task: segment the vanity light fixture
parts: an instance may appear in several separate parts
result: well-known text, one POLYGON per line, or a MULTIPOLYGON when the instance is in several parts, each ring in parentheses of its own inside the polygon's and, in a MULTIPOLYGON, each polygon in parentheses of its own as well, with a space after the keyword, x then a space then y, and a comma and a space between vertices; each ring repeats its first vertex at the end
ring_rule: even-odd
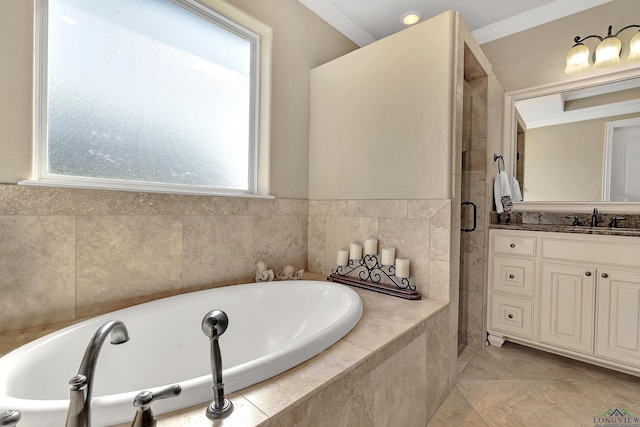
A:
POLYGON ((422 20, 423 14, 417 11, 410 11, 401 15, 400 20, 402 23, 408 26, 413 25, 422 20))
MULTIPOLYGON (((591 35, 581 38, 577 35, 574 39, 574 45, 569 51, 566 56, 566 64, 565 73, 569 74, 573 74, 590 67, 590 52, 588 47, 583 44, 584 41, 591 38, 597 38, 601 42, 596 46, 594 67, 599 68, 607 67, 619 63, 622 43, 618 36, 620 33, 629 28, 640 28, 640 25, 628 25, 612 35, 612 26, 609 26, 607 36, 591 35)), ((637 32, 630 41, 630 52, 627 61, 640 61, 640 32, 637 32)))

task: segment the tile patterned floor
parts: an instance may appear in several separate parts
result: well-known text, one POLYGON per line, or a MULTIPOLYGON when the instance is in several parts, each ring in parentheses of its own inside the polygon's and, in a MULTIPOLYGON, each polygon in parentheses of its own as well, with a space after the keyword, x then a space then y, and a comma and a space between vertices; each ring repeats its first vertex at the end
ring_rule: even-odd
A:
POLYGON ((427 427, 477 426, 538 427, 575 426, 594 427, 594 417, 599 417, 610 409, 624 409, 633 416, 640 416, 640 378, 576 361, 508 342, 499 348, 489 346, 482 350, 466 346, 458 358, 459 379, 456 386, 427 427))

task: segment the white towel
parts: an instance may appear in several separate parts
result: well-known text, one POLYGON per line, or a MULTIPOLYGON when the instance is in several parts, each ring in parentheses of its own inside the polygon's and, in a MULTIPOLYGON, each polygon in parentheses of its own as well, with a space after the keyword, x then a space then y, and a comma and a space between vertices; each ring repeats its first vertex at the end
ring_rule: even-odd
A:
POLYGON ((503 171, 499 171, 496 176, 494 183, 494 195, 496 208, 496 212, 499 214, 505 211, 510 211, 513 207, 511 195, 512 194, 508 175, 503 171))
POLYGON ((520 185, 517 179, 514 176, 513 180, 512 187, 513 194, 512 192, 512 198, 513 202, 519 202, 523 200, 523 198, 521 192, 520 185))

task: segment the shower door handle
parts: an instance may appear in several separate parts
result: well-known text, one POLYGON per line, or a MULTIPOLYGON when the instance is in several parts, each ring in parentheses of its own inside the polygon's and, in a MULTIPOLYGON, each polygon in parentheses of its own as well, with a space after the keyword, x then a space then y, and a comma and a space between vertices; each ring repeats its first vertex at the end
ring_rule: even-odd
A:
POLYGON ((463 232, 471 232, 475 230, 477 225, 477 209, 476 205, 472 202, 467 201, 469 202, 462 202, 461 205, 463 210, 465 205, 469 205, 473 207, 473 224, 472 228, 461 228, 462 233, 463 232))

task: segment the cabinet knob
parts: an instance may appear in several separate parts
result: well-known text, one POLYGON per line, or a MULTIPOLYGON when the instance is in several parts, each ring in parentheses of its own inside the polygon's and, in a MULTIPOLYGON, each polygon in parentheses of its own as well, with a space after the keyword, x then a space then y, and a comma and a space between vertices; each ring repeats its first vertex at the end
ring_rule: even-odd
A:
POLYGON ((509 277, 510 279, 514 279, 516 277, 512 274, 510 274, 509 277))
POLYGON ((515 248, 516 245, 513 243, 511 243, 510 246, 511 248, 515 248))
POLYGON ((603 278, 607 278, 608 276, 608 274, 606 273, 602 273, 601 276, 603 278))
POLYGON ((586 271, 585 274, 588 278, 590 276, 593 274, 589 271, 586 271))
POLYGON ((511 319, 513 319, 513 314, 508 314, 508 318, 511 319))

